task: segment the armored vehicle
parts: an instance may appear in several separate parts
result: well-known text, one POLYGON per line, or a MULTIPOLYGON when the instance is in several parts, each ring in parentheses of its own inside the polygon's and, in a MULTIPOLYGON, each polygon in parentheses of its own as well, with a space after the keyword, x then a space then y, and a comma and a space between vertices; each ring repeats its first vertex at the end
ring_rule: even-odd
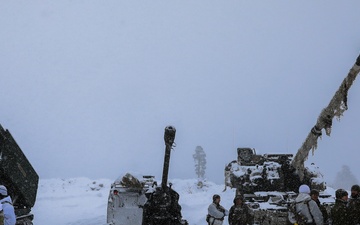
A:
POLYGON ((187 225, 187 221, 182 218, 181 211, 181 207, 178 202, 179 200, 179 195, 171 186, 167 184, 170 156, 170 152, 174 144, 176 129, 172 126, 167 126, 165 129, 164 140, 166 145, 161 186, 158 186, 153 176, 140 176, 136 177, 130 174, 126 174, 122 178, 117 180, 112 184, 108 200, 107 219, 107 223, 110 225, 187 225))
POLYGON ((17 220, 16 225, 32 225, 33 215, 30 209, 34 206, 36 198, 38 186, 39 177, 38 175, 24 154, 8 130, 5 130, 0 124, 0 184, 5 185, 12 200, 17 220))
MULTIPOLYGON (((288 221, 288 209, 287 205, 294 201, 297 195, 298 187, 303 183, 307 183, 311 188, 320 190, 320 200, 324 197, 329 198, 324 191, 326 187, 324 179, 318 167, 312 164, 305 167, 305 177, 302 182, 299 177, 295 172, 290 163, 293 158, 293 154, 256 154, 255 148, 237 148, 238 159, 231 162, 225 167, 225 183, 227 187, 236 188, 237 195, 243 195, 245 200, 252 210, 254 216, 255 224, 280 225, 286 225, 288 221)), ((334 199, 327 199, 327 202, 334 202, 334 199)))
POLYGON ((320 191, 320 201, 327 205, 328 211, 335 200, 324 191, 326 187, 323 177, 318 167, 313 164, 309 165, 304 165, 310 151, 317 149, 317 140, 322 134, 322 129, 329 136, 331 132, 332 122, 334 117, 340 118, 347 109, 347 104, 348 92, 360 70, 360 56, 358 56, 355 63, 329 103, 321 112, 314 127, 310 131, 307 137, 295 155, 291 154, 269 154, 257 155, 254 148, 237 148, 237 159, 229 163, 225 168, 225 187, 236 188, 236 194, 243 195, 253 210, 255 220, 255 224, 268 224, 285 225, 288 223, 287 218, 287 205, 294 200, 297 194, 298 188, 301 184, 306 184, 312 189, 316 189, 320 191))
POLYGON ((314 189, 317 189, 321 191, 325 190, 326 186, 322 175, 319 170, 319 168, 312 164, 305 168, 305 175, 303 181, 300 181, 300 177, 295 172, 290 163, 293 158, 293 154, 266 154, 260 155, 256 154, 256 150, 253 148, 238 148, 237 151, 238 155, 238 159, 229 163, 225 169, 226 185, 232 188, 236 188, 239 193, 248 194, 258 191, 276 191, 289 192, 291 191, 296 192, 299 186, 303 183, 307 184, 314 189))

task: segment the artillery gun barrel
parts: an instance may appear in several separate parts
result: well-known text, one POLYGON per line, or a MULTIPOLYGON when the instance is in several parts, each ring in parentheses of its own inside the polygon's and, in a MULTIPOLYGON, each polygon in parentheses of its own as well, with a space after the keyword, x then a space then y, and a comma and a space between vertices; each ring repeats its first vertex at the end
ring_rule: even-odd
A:
POLYGON ((162 181, 161 187, 157 187, 154 192, 150 193, 148 200, 145 204, 143 208, 143 225, 188 225, 187 221, 182 219, 181 211, 181 207, 178 202, 179 200, 179 194, 174 190, 170 186, 170 189, 167 185, 168 174, 170 157, 170 153, 173 146, 175 137, 176 129, 172 126, 166 126, 165 129, 164 139, 166 147, 165 152, 162 181))
POLYGON ((317 147, 317 142, 318 138, 322 135, 322 129, 325 129, 326 135, 330 136, 331 131, 332 121, 335 116, 339 118, 343 115, 344 111, 348 109, 347 103, 348 91, 352 85, 360 71, 360 54, 357 58, 355 63, 350 70, 348 74, 343 81, 333 97, 327 107, 323 109, 319 116, 315 125, 311 130, 302 145, 297 152, 296 156, 294 158, 290 164, 295 168, 299 175, 301 180, 303 180, 304 174, 304 163, 306 160, 311 149, 314 151, 317 147))
POLYGON ((162 181, 162 188, 164 191, 167 187, 168 173, 169 168, 170 156, 171 150, 174 142, 176 130, 175 127, 171 126, 166 126, 168 127, 165 127, 164 139, 166 147, 165 148, 164 164, 163 168, 162 181))

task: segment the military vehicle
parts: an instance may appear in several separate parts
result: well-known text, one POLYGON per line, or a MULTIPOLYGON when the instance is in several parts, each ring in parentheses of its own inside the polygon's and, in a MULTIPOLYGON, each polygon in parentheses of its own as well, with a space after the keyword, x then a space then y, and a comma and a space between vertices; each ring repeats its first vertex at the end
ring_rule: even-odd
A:
POLYGON ((256 150, 252 148, 237 148, 238 159, 231 162, 225 167, 225 183, 227 187, 236 188, 236 195, 243 195, 245 200, 252 210, 256 224, 279 225, 286 225, 288 222, 288 209, 287 205, 294 201, 297 195, 298 187, 303 183, 308 184, 312 189, 316 189, 320 191, 320 199, 326 198, 326 204, 331 205, 334 203, 334 199, 328 199, 332 196, 327 194, 324 191, 326 187, 324 179, 319 169, 316 165, 312 164, 305 167, 305 174, 303 182, 300 180, 300 176, 296 174, 296 170, 292 168, 290 163, 293 158, 293 154, 264 154, 262 155, 256 154, 256 150))
POLYGON ((147 193, 153 191, 157 184, 154 176, 144 176, 137 174, 131 173, 127 173, 119 178, 115 180, 111 187, 108 200, 107 215, 107 224, 116 225, 125 225, 129 224, 140 225, 142 224, 143 213, 143 209, 144 205, 147 201, 147 193))
POLYGON ((304 165, 310 151, 317 149, 317 140, 322 134, 322 129, 329 136, 331 132, 332 121, 334 117, 340 118, 348 108, 347 103, 348 91, 353 83, 360 70, 360 57, 359 55, 355 63, 331 100, 328 106, 323 109, 319 116, 315 125, 310 131, 307 137, 295 155, 291 154, 269 154, 257 155, 255 148, 237 148, 238 158, 228 164, 225 168, 225 187, 236 188, 236 194, 240 194, 244 196, 249 205, 253 210, 255 220, 253 224, 268 224, 285 225, 289 223, 287 219, 287 205, 294 200, 297 194, 298 188, 301 184, 306 184, 312 189, 316 189, 320 191, 320 201, 327 206, 329 211, 335 200, 328 194, 323 191, 326 189, 326 184, 318 167, 313 164, 309 165, 304 165))
POLYGON ((225 169, 226 179, 226 186, 237 189, 239 193, 248 194, 258 191, 297 191, 298 187, 303 183, 307 184, 313 188, 321 191, 325 190, 326 186, 323 177, 318 168, 313 164, 305 168, 304 179, 300 182, 300 176, 296 174, 295 170, 290 163, 293 158, 293 154, 268 154, 260 155, 256 154, 256 150, 253 148, 237 148, 238 155, 238 159, 229 163, 225 169))
POLYGON ((181 211, 181 207, 178 202, 179 200, 179 195, 176 191, 172 189, 171 184, 167 185, 171 149, 173 148, 176 130, 174 126, 167 126, 165 129, 164 140, 166 145, 161 186, 158 186, 154 176, 137 176, 127 173, 122 178, 118 179, 112 184, 108 200, 107 217, 107 223, 110 225, 187 225, 187 221, 182 218, 181 211))
POLYGON ((34 216, 31 212, 31 209, 35 204, 38 186, 39 177, 38 175, 24 154, 8 130, 5 130, 0 124, 0 184, 5 185, 12 200, 17 220, 16 225, 33 225, 32 221, 34 216))

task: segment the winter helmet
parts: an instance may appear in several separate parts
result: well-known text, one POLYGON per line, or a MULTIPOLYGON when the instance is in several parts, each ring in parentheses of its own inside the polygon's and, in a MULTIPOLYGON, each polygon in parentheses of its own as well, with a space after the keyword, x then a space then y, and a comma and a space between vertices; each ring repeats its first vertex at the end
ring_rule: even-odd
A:
POLYGON ((345 196, 348 196, 348 192, 346 190, 342 189, 337 189, 335 193, 335 195, 336 199, 340 199, 345 196))
POLYGON ((351 191, 356 191, 360 193, 360 186, 358 185, 354 185, 351 187, 351 191))
POLYGON ((214 195, 213 196, 213 201, 214 201, 219 198, 221 197, 217 194, 216 194, 214 195))
POLYGON ((305 193, 310 194, 310 189, 308 185, 304 184, 300 186, 299 189, 299 193, 305 193))

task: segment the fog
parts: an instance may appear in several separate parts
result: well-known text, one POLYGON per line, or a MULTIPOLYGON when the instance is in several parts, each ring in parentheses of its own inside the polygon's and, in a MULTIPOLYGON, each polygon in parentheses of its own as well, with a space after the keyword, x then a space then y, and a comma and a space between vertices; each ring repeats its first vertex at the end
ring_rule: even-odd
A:
MULTIPOLYGON (((171 154, 169 178, 196 178, 192 155, 197 145, 202 146, 207 156, 206 178, 217 183, 223 183, 225 165, 236 159, 236 147, 254 147, 258 153, 296 153, 322 110, 329 102, 360 53, 360 31, 358 27, 358 1, 318 1, 314 2, 252 1, 123 1, 63 1, 3 1, 0 8, 0 72, 1 76, 0 103, 0 124, 10 131, 41 178, 67 178, 83 176, 95 179, 100 178, 114 179, 125 171, 138 171, 161 177, 165 145, 163 138, 165 125, 173 125, 176 129, 176 146, 171 154)), ((312 157, 307 162, 314 162, 320 167, 329 184, 345 164, 351 172, 358 169, 360 91, 359 82, 355 82, 348 94, 348 109, 339 122, 334 120, 331 138, 324 135, 312 157)))

